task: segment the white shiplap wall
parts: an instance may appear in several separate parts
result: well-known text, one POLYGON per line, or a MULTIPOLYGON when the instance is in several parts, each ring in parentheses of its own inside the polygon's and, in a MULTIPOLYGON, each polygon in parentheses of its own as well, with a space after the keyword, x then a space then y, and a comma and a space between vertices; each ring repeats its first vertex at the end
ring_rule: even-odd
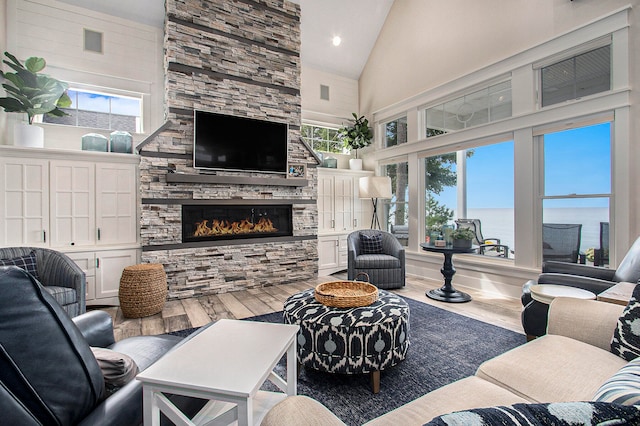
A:
MULTIPOLYGON (((44 71, 73 85, 100 88, 122 94, 139 94, 143 96, 145 133, 149 133, 162 124, 163 110, 163 33, 162 29, 107 15, 52 0, 6 0, 6 48, 22 60, 30 56, 40 56, 46 59, 48 66, 44 71), (103 53, 86 52, 83 47, 83 32, 85 28, 103 33, 103 53)), ((80 136, 94 129, 73 129, 63 126, 45 125, 45 147, 72 149, 80 149, 80 136)), ((12 144, 11 125, 7 127, 2 144, 12 144)), ((20 118, 15 114, 11 114, 9 121, 20 118)), ((107 136, 109 131, 99 131, 107 136)))

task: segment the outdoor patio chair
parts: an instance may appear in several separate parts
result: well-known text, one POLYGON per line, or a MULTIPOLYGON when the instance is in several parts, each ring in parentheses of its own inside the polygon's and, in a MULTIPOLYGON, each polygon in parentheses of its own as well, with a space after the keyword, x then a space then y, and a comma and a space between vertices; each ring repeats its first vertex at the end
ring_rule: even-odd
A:
POLYGON ((485 238, 482 233, 480 219, 457 219, 455 222, 458 229, 471 229, 474 233, 475 237, 472 241, 472 244, 479 246, 479 254, 484 255, 508 258, 509 246, 501 244, 501 240, 498 238, 485 238))
POLYGON ((581 234, 582 224, 565 224, 543 223, 543 261, 553 260, 561 262, 578 263, 581 240, 581 234))
POLYGON ((600 232, 599 236, 600 248, 594 250, 594 266, 603 266, 609 263, 609 222, 600 222, 600 232))

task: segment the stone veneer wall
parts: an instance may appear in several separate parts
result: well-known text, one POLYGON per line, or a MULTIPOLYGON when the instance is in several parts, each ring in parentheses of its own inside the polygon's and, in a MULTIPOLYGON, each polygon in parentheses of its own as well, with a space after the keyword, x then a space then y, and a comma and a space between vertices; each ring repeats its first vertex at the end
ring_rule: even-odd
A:
POLYGON ((180 298, 297 281, 312 278, 317 274, 317 243, 316 170, 313 156, 300 141, 301 103, 300 96, 300 10, 297 4, 281 0, 166 0, 165 44, 166 114, 169 126, 141 148, 141 219, 142 261, 163 263, 167 274, 170 298, 180 298), (198 174, 192 166, 193 109, 289 123, 289 163, 308 163, 308 186, 283 186, 269 183, 268 178, 277 183, 283 176, 255 173, 218 172, 217 176, 226 175, 260 178, 266 185, 191 183, 166 183, 169 167, 186 174, 198 174), (293 237, 275 242, 236 243, 195 247, 181 244, 181 205, 192 200, 207 202, 238 200, 290 201, 293 206, 293 237))

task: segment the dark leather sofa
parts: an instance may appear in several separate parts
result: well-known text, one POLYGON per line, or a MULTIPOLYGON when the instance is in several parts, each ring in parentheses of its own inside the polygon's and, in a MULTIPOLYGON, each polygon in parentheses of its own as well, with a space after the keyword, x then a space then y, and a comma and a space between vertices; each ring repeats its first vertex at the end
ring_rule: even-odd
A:
POLYGON ((531 280, 524 284, 521 300, 524 307, 521 316, 522 324, 527 337, 537 337, 546 334, 548 306, 532 299, 530 287, 535 284, 549 284, 564 285, 588 290, 597 295, 620 282, 628 282, 637 283, 640 279, 640 236, 630 248, 620 263, 617 269, 611 269, 580 264, 551 261, 543 262, 542 272, 536 281, 531 280))
MULTIPOLYGON (((0 267, 0 418, 0 423, 10 425, 138 425, 142 423, 142 384, 134 379, 107 398, 102 372, 89 346, 105 347, 129 355, 142 371, 182 341, 179 337, 167 335, 131 337, 115 343, 110 315, 102 311, 92 311, 71 319, 46 290, 29 274, 14 266, 0 267)), ((173 396, 174 402, 191 415, 202 406, 204 401, 173 396)))

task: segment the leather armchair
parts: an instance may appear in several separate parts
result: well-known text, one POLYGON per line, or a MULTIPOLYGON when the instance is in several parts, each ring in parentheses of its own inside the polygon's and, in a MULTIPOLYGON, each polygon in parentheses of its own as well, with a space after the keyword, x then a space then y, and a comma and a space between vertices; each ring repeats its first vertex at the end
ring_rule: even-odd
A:
POLYGON ((28 255, 33 251, 36 256, 36 264, 38 279, 45 288, 72 318, 86 312, 86 277, 82 269, 64 253, 49 249, 34 247, 9 247, 0 249, 0 259, 10 259, 28 255))
POLYGON ((521 299, 524 308, 522 312, 521 319, 525 333, 529 336, 540 336, 546 334, 548 305, 532 300, 530 287, 535 284, 549 284, 564 285, 584 289, 592 292, 597 295, 620 282, 629 282, 638 283, 640 279, 640 236, 630 248, 620 263, 617 269, 608 269, 586 265, 553 261, 547 261, 543 263, 542 272, 536 281, 531 280, 524 284, 521 299))
MULTIPOLYGON (((142 423, 142 385, 135 379, 107 397, 104 388, 104 378, 89 345, 106 347, 131 356, 142 371, 183 340, 179 337, 166 335, 133 337, 115 343, 110 315, 102 311, 92 311, 71 320, 55 300, 33 277, 17 267, 0 267, 0 354, 0 407, 3 424, 37 425, 138 425, 142 423)), ((203 405, 203 400, 182 397, 174 401, 192 414, 203 405)))
POLYGON ((393 235, 387 232, 378 230, 361 230, 350 233, 347 238, 348 262, 348 280, 354 280, 360 272, 365 272, 369 277, 369 281, 373 284, 382 289, 391 289, 403 287, 405 284, 405 249, 393 235), (382 238, 382 254, 363 254, 361 249, 360 238, 360 234, 364 234, 370 236, 377 234, 381 234, 382 238))

